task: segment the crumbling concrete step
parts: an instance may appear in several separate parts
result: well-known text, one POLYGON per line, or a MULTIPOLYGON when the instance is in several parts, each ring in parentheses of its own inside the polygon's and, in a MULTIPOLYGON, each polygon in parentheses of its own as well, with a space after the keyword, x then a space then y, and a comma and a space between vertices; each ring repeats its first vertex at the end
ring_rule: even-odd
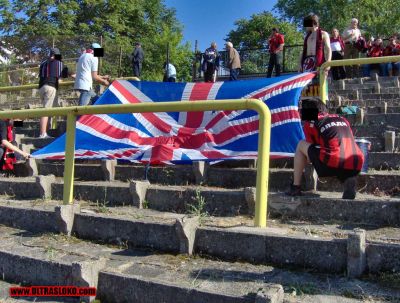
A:
MULTIPOLYGON (((254 189, 231 189, 211 188, 196 186, 169 186, 151 185, 146 182, 139 182, 129 184, 120 182, 76 182, 74 195, 80 200, 95 202, 101 210, 111 206, 122 205, 131 205, 141 208, 149 208, 154 210, 181 213, 204 214, 216 216, 231 216, 254 214, 254 189)), ((399 199, 381 198, 365 195, 361 195, 354 201, 341 200, 341 193, 315 195, 298 200, 289 199, 292 203, 288 203, 288 198, 282 194, 278 195, 270 193, 271 213, 275 214, 274 209, 280 210, 288 205, 290 212, 285 212, 285 216, 292 216, 296 218, 303 217, 309 220, 334 220, 350 222, 369 222, 374 224, 395 226, 400 218, 399 211, 399 199), (368 201, 368 203, 360 203, 360 201, 368 201), (283 204, 279 203, 282 199, 283 204)), ((52 183, 52 198, 58 200, 62 200, 63 183, 52 183)), ((6 212, 5 217, 13 217, 6 212)), ((366 187, 362 183, 357 186, 366 187)))
POLYGON ((325 221, 329 221, 348 222, 369 224, 379 226, 400 226, 400 198, 377 197, 370 195, 358 194, 355 200, 347 200, 341 199, 341 194, 337 193, 323 192, 307 193, 300 197, 289 197, 282 193, 271 193, 269 196, 269 208, 271 215, 280 217, 293 218, 315 222, 323 223, 325 221))
MULTIPOLYGON (((199 227, 194 220, 188 225, 183 219, 178 251, 206 255, 224 260, 234 261, 239 260, 257 264, 268 263, 293 266, 327 272, 336 272, 353 271, 352 266, 356 265, 361 260, 355 260, 353 255, 359 241, 364 241, 359 250, 366 246, 366 254, 362 256, 368 264, 371 273, 382 271, 397 271, 400 267, 400 263, 397 257, 400 250, 400 245, 392 244, 365 242, 365 232, 359 231, 349 232, 349 239, 300 235, 301 233, 292 231, 286 228, 273 228, 261 229, 250 227, 232 227, 218 228, 210 226, 199 227), (359 233, 363 233, 362 239, 357 237, 359 233)), ((132 214, 140 215, 126 208, 122 214, 76 214, 75 220, 82 220, 81 216, 89 217, 92 223, 84 225, 80 222, 74 224, 72 232, 80 238, 87 238, 98 241, 117 244, 125 248, 134 246, 149 247, 149 243, 157 243, 152 248, 158 251, 169 251, 171 244, 176 242, 171 236, 180 232, 167 227, 177 216, 172 214, 168 216, 152 215, 153 227, 145 229, 138 223, 143 222, 151 223, 146 210, 142 211, 143 219, 131 219, 132 214), (153 226, 157 224, 164 225, 164 229, 153 226), (155 223, 160 220, 164 222, 155 223)), ((47 254, 54 252, 49 247, 57 250, 56 257, 62 257, 62 260, 69 260, 67 251, 73 253, 75 257, 84 256, 91 261, 100 260, 111 253, 114 258, 128 258, 129 254, 116 252, 113 248, 99 248, 87 246, 82 247, 81 242, 76 240, 70 243, 66 237, 58 237, 52 236, 47 240, 48 234, 44 234, 45 240, 37 236, 31 241, 28 233, 22 240, 22 246, 37 248, 45 245, 47 254), (59 238, 63 241, 62 245, 53 244, 48 242, 59 238)), ((13 243, 13 239, 0 226, 1 236, 9 240, 0 242, 0 253, 3 247, 8 248, 8 243, 13 243)), ((146 273, 146 266, 141 267, 135 266, 139 272, 142 268, 146 273)), ((361 273, 365 271, 367 263, 363 263, 361 273)), ((9 251, 20 251, 10 247, 9 251)), ((135 257, 144 256, 143 252, 135 257)), ((109 267, 113 268, 115 273, 115 265, 109 267)), ((129 267, 124 265, 124 270, 129 267)), ((172 265, 170 260, 167 264, 172 265)))
POLYGON ((366 109, 367 113, 370 114, 376 114, 393 113, 400 113, 400 107, 398 106, 388 106, 386 107, 383 105, 379 106, 368 106, 366 109))
POLYGON ((389 125, 395 127, 400 127, 400 114, 398 113, 391 113, 389 114, 369 114, 365 115, 365 122, 369 124, 370 125, 389 125))
MULTIPOLYGON (((83 200, 96 202, 100 205, 110 206, 121 205, 132 205, 132 199, 129 188, 129 183, 123 182, 114 182, 98 181, 96 182, 74 182, 74 198, 77 200, 83 200)), ((51 198, 58 200, 63 200, 63 183, 56 182, 51 184, 51 198)))
POLYGON ((371 125, 361 124, 363 125, 357 124, 359 125, 353 125, 352 128, 353 133, 355 137, 378 137, 382 138, 384 136, 384 132, 387 130, 398 132, 400 132, 400 128, 398 128, 388 125, 371 125))
MULTIPOLYGON (((75 164, 74 169, 75 179, 78 180, 92 181, 99 180, 97 181, 106 180, 106 175, 102 169, 101 160, 96 160, 97 164, 89 164, 91 163, 79 164, 80 163, 75 164)), ((53 163, 38 161, 37 166, 39 175, 53 175, 57 177, 64 177, 64 168, 65 170, 64 162, 53 163)))
MULTIPOLYGON (((31 283, 25 279, 25 285, 38 285, 38 280, 49 272, 54 264, 63 264, 68 278, 72 279, 72 285, 83 286, 97 286, 97 299, 102 302, 127 303, 150 303, 155 302, 176 303, 206 302, 215 303, 269 302, 273 303, 290 302, 308 303, 327 302, 357 303, 363 302, 362 298, 367 292, 370 300, 377 298, 395 299, 400 297, 399 292, 382 286, 377 283, 328 274, 320 275, 299 270, 293 271, 276 268, 266 265, 254 265, 242 262, 232 263, 182 255, 174 256, 143 251, 128 250, 123 247, 113 248, 53 234, 30 234, 20 230, 0 227, 1 237, 16 248, 25 247, 23 253, 9 254, 8 273, 15 274, 12 270, 15 263, 18 270, 24 262, 30 266, 23 269, 16 278, 31 278, 36 270, 38 277, 31 283), (348 294, 360 299, 347 299, 348 294), (310 294, 304 290, 312 287, 310 294), (41 255, 42 259, 35 258, 36 255, 41 255), (25 234, 22 239, 19 234, 25 234), (329 285, 325 282, 329 278, 329 285), (20 265, 17 260, 22 260, 20 265), (88 279, 89 273, 92 279, 88 279)), ((21 299, 8 299, 8 289, 12 284, 0 280, 0 300, 4 299, 8 302, 31 302, 39 298, 21 299)), ((64 278, 56 275, 61 270, 57 268, 48 276, 54 278, 47 285, 58 285, 64 278)), ((68 302, 67 298, 60 297, 56 302, 68 302)), ((46 302, 53 302, 50 297, 46 302)))
POLYGON ((378 152, 373 152, 369 153, 369 168, 375 169, 378 170, 387 170, 389 169, 400 170, 400 153, 378 152))
POLYGON ((51 183, 55 181, 54 176, 39 176, 35 177, 18 178, 14 177, 0 177, 0 194, 9 196, 14 197, 17 199, 44 199, 50 197, 50 187, 51 183))
MULTIPOLYGON (((105 265, 104 261, 94 256, 89 256, 83 251, 67 252, 65 248, 67 243, 60 241, 55 241, 48 237, 34 234, 34 235, 15 229, 0 226, 1 233, 0 250, 0 273, 3 280, 14 283, 26 285, 33 285, 37 286, 42 285, 65 285, 85 287, 89 286, 93 287, 97 287, 98 270, 105 265)), ((87 302, 88 297, 81 299, 87 302)))
POLYGON ((35 149, 36 148, 42 148, 46 146, 55 140, 55 138, 39 138, 27 137, 23 137, 25 138, 21 138, 21 143, 24 144, 29 145, 33 145, 35 149))
MULTIPOLYGON (((395 193, 396 187, 398 188, 400 184, 400 171, 383 171, 371 170, 366 174, 362 174, 358 175, 357 180, 357 190, 359 191, 373 193, 379 195, 395 193)), ((335 178, 321 178, 317 185, 317 189, 323 191, 341 191, 342 186, 339 181, 335 178)))

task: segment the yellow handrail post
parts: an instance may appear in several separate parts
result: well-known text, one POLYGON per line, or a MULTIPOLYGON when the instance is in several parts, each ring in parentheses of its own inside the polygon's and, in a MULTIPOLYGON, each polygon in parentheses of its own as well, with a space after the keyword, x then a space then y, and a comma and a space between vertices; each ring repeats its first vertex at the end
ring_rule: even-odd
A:
POLYGON ((75 155, 75 147, 76 125, 76 115, 72 112, 67 114, 67 127, 66 131, 65 156, 64 179, 63 200, 63 204, 72 204, 73 200, 74 165, 75 155))
POLYGON ((255 218, 254 223, 256 227, 266 227, 268 183, 269 171, 270 137, 271 115, 267 106, 263 101, 255 99, 246 99, 234 100, 230 100, 201 101, 193 102, 186 101, 176 102, 167 102, 109 105, 87 106, 83 106, 60 108, 49 108, 6 111, 0 112, 0 119, 19 118, 23 119, 28 117, 35 118, 46 116, 67 116, 67 127, 65 149, 64 183, 63 200, 63 204, 71 204, 73 200, 74 164, 76 129, 76 117, 79 115, 89 115, 111 113, 133 113, 156 112, 182 112, 221 110, 225 111, 240 110, 254 110, 258 112, 259 116, 258 166, 257 169, 256 192, 255 218))
POLYGON ((268 191, 269 171, 269 165, 270 151, 271 115, 269 109, 262 100, 253 100, 252 102, 257 103, 257 111, 259 114, 259 127, 258 150, 257 168, 256 189, 256 199, 255 212, 254 225, 257 227, 266 227, 268 191))
POLYGON ((325 67, 321 66, 319 73, 320 83, 320 97, 322 102, 326 104, 327 104, 328 98, 328 93, 327 80, 327 76, 326 76, 324 71, 325 67))

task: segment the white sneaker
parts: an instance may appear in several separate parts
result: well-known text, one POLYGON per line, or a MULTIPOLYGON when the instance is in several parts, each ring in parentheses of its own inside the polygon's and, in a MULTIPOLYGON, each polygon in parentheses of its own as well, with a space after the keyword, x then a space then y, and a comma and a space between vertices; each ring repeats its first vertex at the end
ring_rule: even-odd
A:
POLYGON ((44 139, 54 138, 50 136, 46 133, 42 134, 39 136, 39 138, 44 139))

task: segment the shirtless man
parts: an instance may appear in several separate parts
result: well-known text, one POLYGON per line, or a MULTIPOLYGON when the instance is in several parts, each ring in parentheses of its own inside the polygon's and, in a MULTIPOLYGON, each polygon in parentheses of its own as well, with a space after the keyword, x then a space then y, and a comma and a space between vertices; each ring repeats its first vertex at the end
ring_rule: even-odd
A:
MULTIPOLYGON (((319 20, 318 16, 314 14, 310 14, 304 18, 303 26, 306 30, 307 34, 304 41, 303 53, 301 57, 301 61, 300 72, 308 72, 317 70, 324 62, 331 61, 331 55, 330 38, 328 33, 320 29, 319 24, 319 20)), ((330 67, 326 67, 325 70, 325 78, 329 71, 330 67)))

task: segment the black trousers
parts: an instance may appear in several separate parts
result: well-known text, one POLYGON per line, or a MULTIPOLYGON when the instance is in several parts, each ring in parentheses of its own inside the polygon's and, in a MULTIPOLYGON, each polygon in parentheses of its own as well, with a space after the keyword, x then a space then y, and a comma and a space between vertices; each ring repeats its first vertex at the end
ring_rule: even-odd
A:
POLYGON ((275 73, 277 77, 280 76, 281 72, 281 68, 282 60, 283 55, 282 52, 277 52, 279 53, 271 53, 270 55, 267 73, 267 78, 269 78, 272 76, 272 72, 275 67, 275 73))
POLYGON ((133 76, 140 78, 141 74, 142 67, 142 63, 140 62, 134 62, 132 67, 133 69, 133 76))
POLYGON ((207 82, 214 82, 214 73, 216 69, 215 65, 207 63, 207 68, 205 72, 204 73, 204 81, 207 82))
MULTIPOLYGON (((340 66, 336 67, 332 67, 331 72, 332 70, 332 76, 333 80, 338 80, 347 78, 346 77, 346 72, 344 67, 343 66, 340 66)), ((332 60, 342 60, 344 57, 341 52, 337 51, 333 51, 332 54, 332 60)))

